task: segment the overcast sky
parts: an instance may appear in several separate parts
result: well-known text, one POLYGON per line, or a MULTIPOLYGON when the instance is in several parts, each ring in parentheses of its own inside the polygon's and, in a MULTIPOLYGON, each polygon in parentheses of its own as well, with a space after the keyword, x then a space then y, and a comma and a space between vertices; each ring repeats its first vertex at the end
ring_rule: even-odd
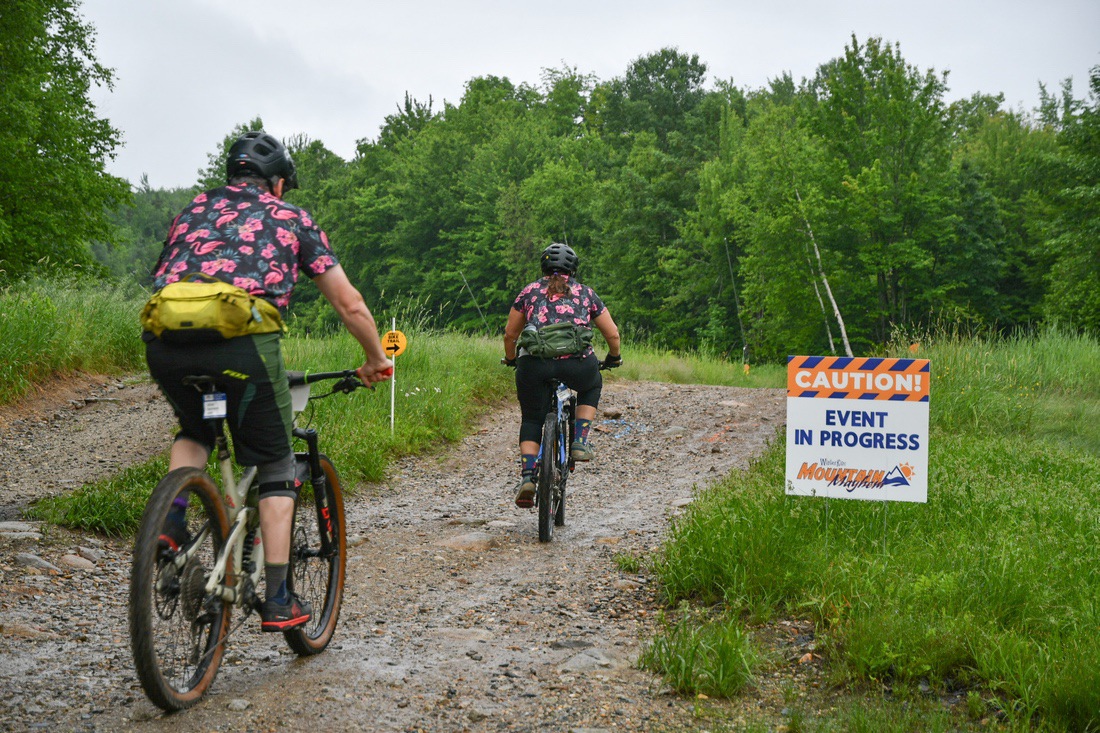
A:
POLYGON ((708 67, 707 83, 730 78, 739 88, 755 89, 787 71, 798 81, 813 75, 819 65, 842 54, 853 33, 861 42, 874 35, 898 44, 906 61, 922 70, 948 71, 949 101, 980 92, 1005 94, 1007 107, 1029 111, 1037 105, 1040 81, 1053 93, 1064 79, 1072 76, 1076 98, 1087 98, 1089 69, 1100 63, 1100 0, 831 0, 561 0, 535 3, 524 0, 311 0, 83 0, 83 16, 97 29, 97 58, 116 73, 114 89, 93 92, 100 113, 122 131, 123 145, 108 170, 135 183, 146 172, 153 187, 190 186, 224 136, 235 126, 259 115, 276 137, 305 133, 346 159, 353 156, 357 139, 376 139, 383 120, 409 94, 417 100, 458 103, 469 78, 488 75, 508 77, 513 83, 540 84, 543 68, 571 67, 605 81, 624 74, 632 60, 670 46, 699 57, 708 67))

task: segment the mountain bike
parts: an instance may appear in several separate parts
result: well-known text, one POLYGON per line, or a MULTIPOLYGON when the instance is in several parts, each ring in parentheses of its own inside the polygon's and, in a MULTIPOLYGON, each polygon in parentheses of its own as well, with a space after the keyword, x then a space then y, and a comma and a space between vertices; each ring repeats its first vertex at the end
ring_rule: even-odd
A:
MULTIPOLYGON (((258 587, 264 572, 264 552, 259 523, 256 467, 249 467, 236 477, 222 416, 214 418, 216 453, 222 487, 202 468, 182 468, 171 471, 154 489, 143 514, 134 547, 130 584, 129 619, 132 652, 138 677, 148 699, 165 711, 184 709, 198 702, 210 688, 222 661, 228 636, 263 605, 258 587), (174 551, 160 540, 171 508, 186 503, 187 539, 174 551), (241 609, 245 615, 232 631, 229 626, 232 607, 241 609)), ((281 632, 290 648, 300 656, 316 655, 326 648, 334 634, 342 602, 347 553, 342 485, 333 463, 319 451, 317 430, 294 426, 293 437, 305 442, 306 451, 295 453, 297 478, 301 485, 294 509, 287 587, 312 606, 313 616, 306 625, 281 632)), ((288 372, 296 421, 310 401, 366 387, 351 370, 313 374, 288 372), (311 397, 309 384, 337 379, 330 392, 311 397)), ((216 392, 212 376, 185 377, 183 383, 203 392, 205 401, 216 392)))
POLYGON ((576 395, 566 385, 555 379, 548 382, 553 394, 550 410, 545 418, 539 452, 536 459, 536 490, 535 503, 538 513, 539 542, 548 542, 552 540, 555 526, 563 526, 565 522, 566 485, 569 475, 576 466, 571 454, 575 422, 576 395))
MULTIPOLYGON (((541 440, 536 460, 536 485, 535 504, 538 514, 539 542, 551 542, 555 526, 565 525, 566 487, 568 478, 575 468, 575 462, 571 454, 575 425, 576 395, 567 385, 556 379, 549 379, 546 384, 551 394, 550 402, 551 407, 544 421, 541 440)), ((509 365, 508 360, 502 359, 501 364, 509 365)), ((599 368, 602 372, 606 368, 601 364, 599 368)))

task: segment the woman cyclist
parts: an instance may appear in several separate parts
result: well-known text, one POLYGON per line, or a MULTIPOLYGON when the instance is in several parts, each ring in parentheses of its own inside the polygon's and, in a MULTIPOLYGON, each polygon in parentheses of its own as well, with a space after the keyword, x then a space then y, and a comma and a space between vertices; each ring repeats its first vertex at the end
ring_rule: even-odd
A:
POLYGON ((535 493, 534 474, 544 420, 551 406, 547 381, 556 378, 578 393, 576 420, 571 454, 574 461, 590 461, 593 456, 588 437, 602 391, 600 364, 591 345, 576 353, 550 358, 541 358, 530 355, 522 348, 517 351, 517 342, 528 323, 536 328, 569 321, 582 328, 598 328, 608 345, 608 354, 602 363, 606 369, 621 366, 620 339, 617 327, 605 305, 592 289, 575 279, 579 258, 570 246, 554 242, 543 251, 540 260, 543 277, 522 289, 514 301, 504 333, 505 364, 516 367, 516 387, 521 409, 519 440, 521 459, 521 478, 515 499, 516 507, 527 508, 533 506, 535 493))

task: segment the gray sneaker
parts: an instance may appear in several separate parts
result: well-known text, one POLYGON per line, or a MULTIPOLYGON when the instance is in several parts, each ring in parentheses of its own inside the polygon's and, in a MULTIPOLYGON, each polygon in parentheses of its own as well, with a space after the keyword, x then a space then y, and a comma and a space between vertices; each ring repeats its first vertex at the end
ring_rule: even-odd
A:
POLYGON ((518 508, 529 508, 533 506, 536 492, 536 488, 534 475, 524 475, 521 479, 515 498, 515 503, 518 508))
POLYGON ((571 445, 571 456, 575 462, 586 462, 591 461, 594 457, 594 452, 587 442, 575 441, 571 445))

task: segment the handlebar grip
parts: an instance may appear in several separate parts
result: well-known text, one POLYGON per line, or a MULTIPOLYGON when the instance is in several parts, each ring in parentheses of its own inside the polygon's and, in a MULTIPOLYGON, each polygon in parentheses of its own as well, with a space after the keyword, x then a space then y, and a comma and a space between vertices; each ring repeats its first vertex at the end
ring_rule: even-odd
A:
POLYGON ((332 372, 322 372, 312 373, 301 371, 287 371, 289 385, 293 387, 327 380, 341 379, 356 375, 356 369, 347 370, 332 372))

